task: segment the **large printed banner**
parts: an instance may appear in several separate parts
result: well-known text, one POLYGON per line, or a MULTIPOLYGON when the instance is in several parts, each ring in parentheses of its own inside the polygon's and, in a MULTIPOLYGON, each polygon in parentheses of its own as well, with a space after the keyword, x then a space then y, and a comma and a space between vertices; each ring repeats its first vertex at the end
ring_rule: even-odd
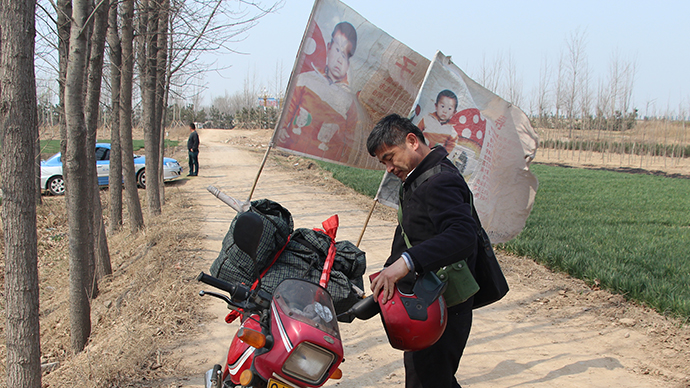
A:
MULTIPOLYGON (((441 145, 448 151, 450 159, 463 175, 474 195, 475 206, 483 226, 493 243, 505 242, 516 236, 523 228, 531 210, 538 185, 537 178, 529 171, 529 166, 535 155, 538 143, 538 136, 531 126, 527 117, 521 110, 502 99, 472 80, 445 56, 438 51, 428 70, 410 116, 413 122, 423 131, 430 146, 441 145)), ((392 174, 385 174, 376 199, 387 206, 397 207, 400 180, 392 174)))
POLYGON ((317 0, 304 36, 289 83, 287 96, 273 140, 274 147, 290 152, 347 165, 364 168, 381 169, 380 163, 366 151, 366 140, 374 124, 385 115, 392 113, 407 114, 411 108, 429 65, 429 60, 423 57, 373 25, 353 10, 337 0, 317 0))

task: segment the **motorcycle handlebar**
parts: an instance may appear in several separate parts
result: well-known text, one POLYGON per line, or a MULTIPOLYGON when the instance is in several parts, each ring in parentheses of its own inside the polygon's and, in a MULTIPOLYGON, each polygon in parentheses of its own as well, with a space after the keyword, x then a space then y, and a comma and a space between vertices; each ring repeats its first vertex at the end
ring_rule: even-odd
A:
POLYGON ((229 283, 206 274, 202 272, 198 275, 197 280, 204 283, 229 293, 233 301, 243 301, 247 299, 250 294, 250 290, 245 287, 241 285, 237 285, 229 283))
POLYGON ((271 295, 262 290, 253 291, 243 284, 232 284, 206 274, 202 272, 198 275, 197 280, 204 283, 229 293, 231 298, 232 305, 246 310, 263 309, 270 307, 271 295))
POLYGON ((211 276, 202 272, 197 276, 197 281, 199 281, 232 294, 236 291, 237 286, 211 276))

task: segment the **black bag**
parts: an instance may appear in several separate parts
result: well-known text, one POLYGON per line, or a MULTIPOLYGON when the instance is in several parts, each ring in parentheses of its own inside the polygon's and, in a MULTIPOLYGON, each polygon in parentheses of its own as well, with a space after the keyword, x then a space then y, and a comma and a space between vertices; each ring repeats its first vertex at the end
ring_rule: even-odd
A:
POLYGON ((285 245, 290 235, 293 231, 293 220, 289 211, 278 203, 267 199, 259 199, 251 202, 250 212, 258 214, 263 219, 263 229, 260 243, 257 252, 256 262, 234 244, 233 232, 235 228, 237 216, 233 220, 229 229, 223 241, 222 249, 210 268, 210 274, 215 277, 228 282, 251 285, 256 278, 257 272, 260 273, 271 264, 275 256, 285 245))
MULTIPOLYGON (((495 302, 501 299, 507 294, 509 287, 494 253, 491 243, 487 234, 479 222, 478 218, 475 218, 479 224, 478 235, 478 242, 479 246, 475 264, 475 279, 479 286, 479 290, 474 296, 473 305, 473 309, 480 308, 495 302)), ((473 213, 477 213, 476 212, 473 205, 473 213)))
MULTIPOLYGON (((293 233, 287 245, 274 264, 267 271, 261 282, 261 289, 272 294, 276 287, 286 278, 300 278, 318 285, 323 270, 323 266, 328 253, 331 242, 331 238, 323 232, 305 228, 298 228, 293 233)), ((327 289, 331 295, 337 315, 343 313, 361 299, 353 287, 353 285, 362 290, 364 286, 362 277, 366 270, 366 254, 349 241, 337 241, 335 244, 336 252, 327 289)))
MULTIPOLYGON (((480 289, 474 294, 473 305, 473 310, 493 303, 503 298, 509 290, 509 287, 496 258, 489 238, 482 226, 474 206, 472 193, 470 191, 468 200, 472 209, 472 214, 477 226, 477 238, 478 250, 475 265, 475 271, 474 278, 480 289)), ((411 190, 413 191, 426 180, 442 171, 442 165, 437 165, 423 173, 412 183, 411 190)), ((402 205, 399 205, 398 214, 399 224, 402 230, 402 205)), ((403 236, 409 249, 411 245, 403 230, 403 236)), ((470 287, 462 293, 463 297, 471 292, 470 287)), ((463 299, 458 298, 454 302, 463 299)), ((457 280, 461 277, 457 275, 457 280)), ((467 298, 473 295, 469 294, 467 298)))

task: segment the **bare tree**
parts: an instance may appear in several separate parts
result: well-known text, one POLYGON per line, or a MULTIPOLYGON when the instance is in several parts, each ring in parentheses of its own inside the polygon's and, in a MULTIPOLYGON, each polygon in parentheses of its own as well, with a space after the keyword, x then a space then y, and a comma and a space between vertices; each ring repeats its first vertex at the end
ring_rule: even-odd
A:
POLYGON ((197 91, 192 95, 200 95, 203 89, 197 82, 201 73, 212 68, 219 68, 216 64, 209 65, 202 62, 201 55, 209 51, 232 54, 238 52, 230 46, 239 40, 266 15, 280 8, 283 0, 279 0, 269 5, 265 6, 258 2, 241 0, 236 2, 225 2, 221 0, 207 1, 185 1, 173 0, 170 7, 170 21, 168 61, 169 65, 166 77, 166 88, 171 98, 181 97, 179 91, 183 90, 188 96, 190 89, 197 91))
POLYGON ((73 0, 73 6, 65 89, 65 113, 67 133, 67 145, 63 163, 67 169, 66 191, 69 231, 70 273, 70 321, 72 349, 76 352, 82 351, 91 333, 90 308, 88 290, 91 286, 88 271, 89 257, 93 257, 93 239, 89 237, 91 219, 89 214, 83 211, 81 204, 91 201, 90 188, 95 183, 89 179, 86 152, 93 152, 93 149, 87 149, 83 94, 87 55, 87 37, 85 33, 87 25, 89 5, 88 0, 73 0))
POLYGON ((495 59, 491 63, 487 63, 487 59, 485 53, 482 58, 482 63, 478 80, 479 83, 491 91, 497 93, 501 81, 501 77, 503 65, 503 61, 501 56, 497 55, 495 59))
POLYGON ((620 91, 623 81, 622 82, 623 75, 619 56, 617 52, 612 55, 609 67, 608 86, 609 89, 608 114, 605 116, 611 120, 607 120, 609 130, 613 129, 614 122, 613 118, 614 118, 618 109, 618 103, 620 91))
POLYGON ((566 41, 567 51, 565 61, 566 74, 564 107, 566 111, 566 117, 568 121, 569 137, 572 138, 572 133, 574 126, 576 112, 578 111, 578 106, 581 90, 580 90, 583 68, 586 62, 585 55, 585 34, 577 30, 570 34, 566 41))
POLYGON ((134 0, 123 0, 121 9, 122 21, 121 36, 122 58, 120 100, 120 130, 122 153, 123 176, 124 182, 126 202, 128 210, 131 230, 134 234, 144 227, 144 223, 137 188, 137 180, 134 169, 132 135, 132 97, 134 53, 133 44, 133 30, 134 0))
POLYGON ((37 262, 35 159, 37 135, 37 109, 34 64, 35 15, 35 0, 16 1, 2 0, 0 4, 0 101, 3 108, 0 112, 2 123, 2 159, 1 166, 3 199, 1 212, 3 224, 5 250, 6 340, 6 381, 8 387, 41 388, 39 310, 39 288, 37 262))
POLYGON ((505 94, 507 98, 512 104, 516 106, 520 106, 522 102, 522 79, 518 76, 517 71, 517 67, 513 55, 509 52, 508 56, 507 71, 507 90, 505 94))
POLYGON ((118 231, 122 224, 122 155, 120 137, 120 86, 121 82, 120 67, 122 63, 121 56, 121 52, 120 39, 118 31, 118 0, 111 0, 109 13, 108 44, 110 48, 109 56, 110 60, 111 94, 112 109, 111 130, 111 147, 109 176, 110 212, 110 220, 109 229, 110 233, 114 233, 118 231))
POLYGON ((595 109, 595 124, 599 132, 598 133, 597 140, 600 136, 600 132, 606 124, 606 118, 610 110, 611 100, 611 91, 606 83, 600 80, 598 84, 597 91, 595 109))
POLYGON ((159 200, 162 206, 165 202, 164 173, 165 139, 165 130, 164 126, 166 109, 165 108, 168 94, 166 78, 166 71, 168 67, 168 52, 167 48, 168 42, 168 29, 170 10, 170 0, 162 0, 160 3, 160 8, 158 20, 157 43, 156 95, 155 102, 155 118, 154 129, 157 129, 159 133, 159 157, 158 162, 159 180, 159 200))
POLYGON ((540 69, 540 74, 537 95, 537 111, 541 127, 546 127, 549 113, 550 113, 552 104, 551 94, 549 92, 551 85, 551 81, 552 73, 547 59, 545 57, 543 63, 540 69))
POLYGON ((583 123, 582 125, 582 129, 590 129, 589 125, 591 121, 592 108, 594 96, 591 86, 591 71, 589 65, 585 62, 581 73, 579 89, 580 89, 580 98, 579 105, 580 111, 579 115, 583 123))
POLYGON ((636 66, 634 61, 625 61, 622 66, 623 67, 622 74, 622 85, 619 99, 619 103, 620 111, 624 114, 628 114, 631 110, 632 96, 634 87, 634 83, 636 74, 636 66))
POLYGON ((141 78, 142 112, 146 153, 146 190, 149 213, 158 216, 161 212, 161 206, 159 190, 159 167, 160 143, 159 138, 160 132, 159 128, 155 128, 156 122, 155 110, 158 46, 157 39, 159 7, 155 0, 141 0, 138 17, 138 61, 141 78))
POLYGON ((39 134, 40 132, 37 119, 36 131, 35 154, 35 158, 34 169, 35 173, 34 175, 36 191, 35 190, 36 202, 37 206, 42 204, 42 193, 43 191, 41 187, 41 165, 40 167, 41 159, 41 153, 40 138, 39 134))
MULTIPOLYGON (((92 14, 91 39, 87 73, 86 99, 85 108, 87 132, 87 149, 91 150, 95 149, 99 111, 100 95, 103 70, 105 41, 108 24, 108 14, 109 4, 104 1, 98 3, 92 14)), ((95 261, 93 265, 95 279, 100 278, 112 272, 108 246, 103 219, 99 190, 95 156, 94 152, 87 152, 87 164, 90 178, 93 183, 90 191, 92 198, 87 207, 92 219, 91 235, 93 236, 95 249, 94 256, 95 261)), ((98 290, 98 285, 94 278, 92 289, 92 297, 96 297, 98 290)))
MULTIPOLYGON (((57 18, 59 70, 58 78, 59 88, 59 108, 60 120, 59 124, 60 130, 60 147, 62 155, 65 155, 67 143, 67 133, 65 115, 65 89, 68 58, 71 22, 70 20, 72 13, 72 4, 70 0, 57 0, 57 18)), ((63 163, 63 179, 66 180, 68 172, 63 163)))

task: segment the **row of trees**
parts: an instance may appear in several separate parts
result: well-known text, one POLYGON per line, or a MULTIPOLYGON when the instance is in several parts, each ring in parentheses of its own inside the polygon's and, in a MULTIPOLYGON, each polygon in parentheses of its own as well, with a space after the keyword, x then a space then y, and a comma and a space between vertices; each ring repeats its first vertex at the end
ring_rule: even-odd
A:
POLYGON ((608 130, 622 130, 632 128, 637 117, 637 110, 632 105, 632 96, 635 80, 635 61, 623 59, 618 52, 613 53, 610 59, 608 72, 605 79, 595 80, 588 62, 586 46, 586 33, 578 29, 566 36, 565 47, 561 52, 555 64, 545 58, 541 64, 537 86, 529 94, 529 98, 525 98, 523 90, 522 79, 517 75, 516 64, 512 54, 505 57, 498 57, 491 61, 484 58, 479 72, 474 78, 481 84, 527 112, 532 119, 533 126, 543 128, 568 129, 572 138, 572 130, 583 129, 608 130))
POLYGON ((170 96, 203 68, 198 55, 207 50, 228 49, 234 39, 257 23, 260 18, 276 9, 276 4, 266 7, 251 1, 224 2, 220 0, 182 2, 175 0, 59 0, 43 4, 30 0, 0 0, 0 77, 2 161, 2 213, 5 244, 7 387, 41 387, 37 265, 36 206, 40 205, 39 169, 37 163, 39 116, 35 70, 53 69, 59 86, 57 108, 42 109, 40 118, 59 124, 69 229, 70 333, 72 349, 77 353, 83 349, 91 333, 90 300, 98 295, 98 281, 111 272, 106 232, 98 190, 94 150, 99 117, 109 122, 111 135, 109 233, 119 233, 123 224, 123 201, 128 210, 130 233, 137 233, 145 226, 135 179, 132 148, 133 104, 138 90, 146 153, 146 194, 149 214, 154 217, 160 214, 164 198, 162 170, 163 125, 170 96))

